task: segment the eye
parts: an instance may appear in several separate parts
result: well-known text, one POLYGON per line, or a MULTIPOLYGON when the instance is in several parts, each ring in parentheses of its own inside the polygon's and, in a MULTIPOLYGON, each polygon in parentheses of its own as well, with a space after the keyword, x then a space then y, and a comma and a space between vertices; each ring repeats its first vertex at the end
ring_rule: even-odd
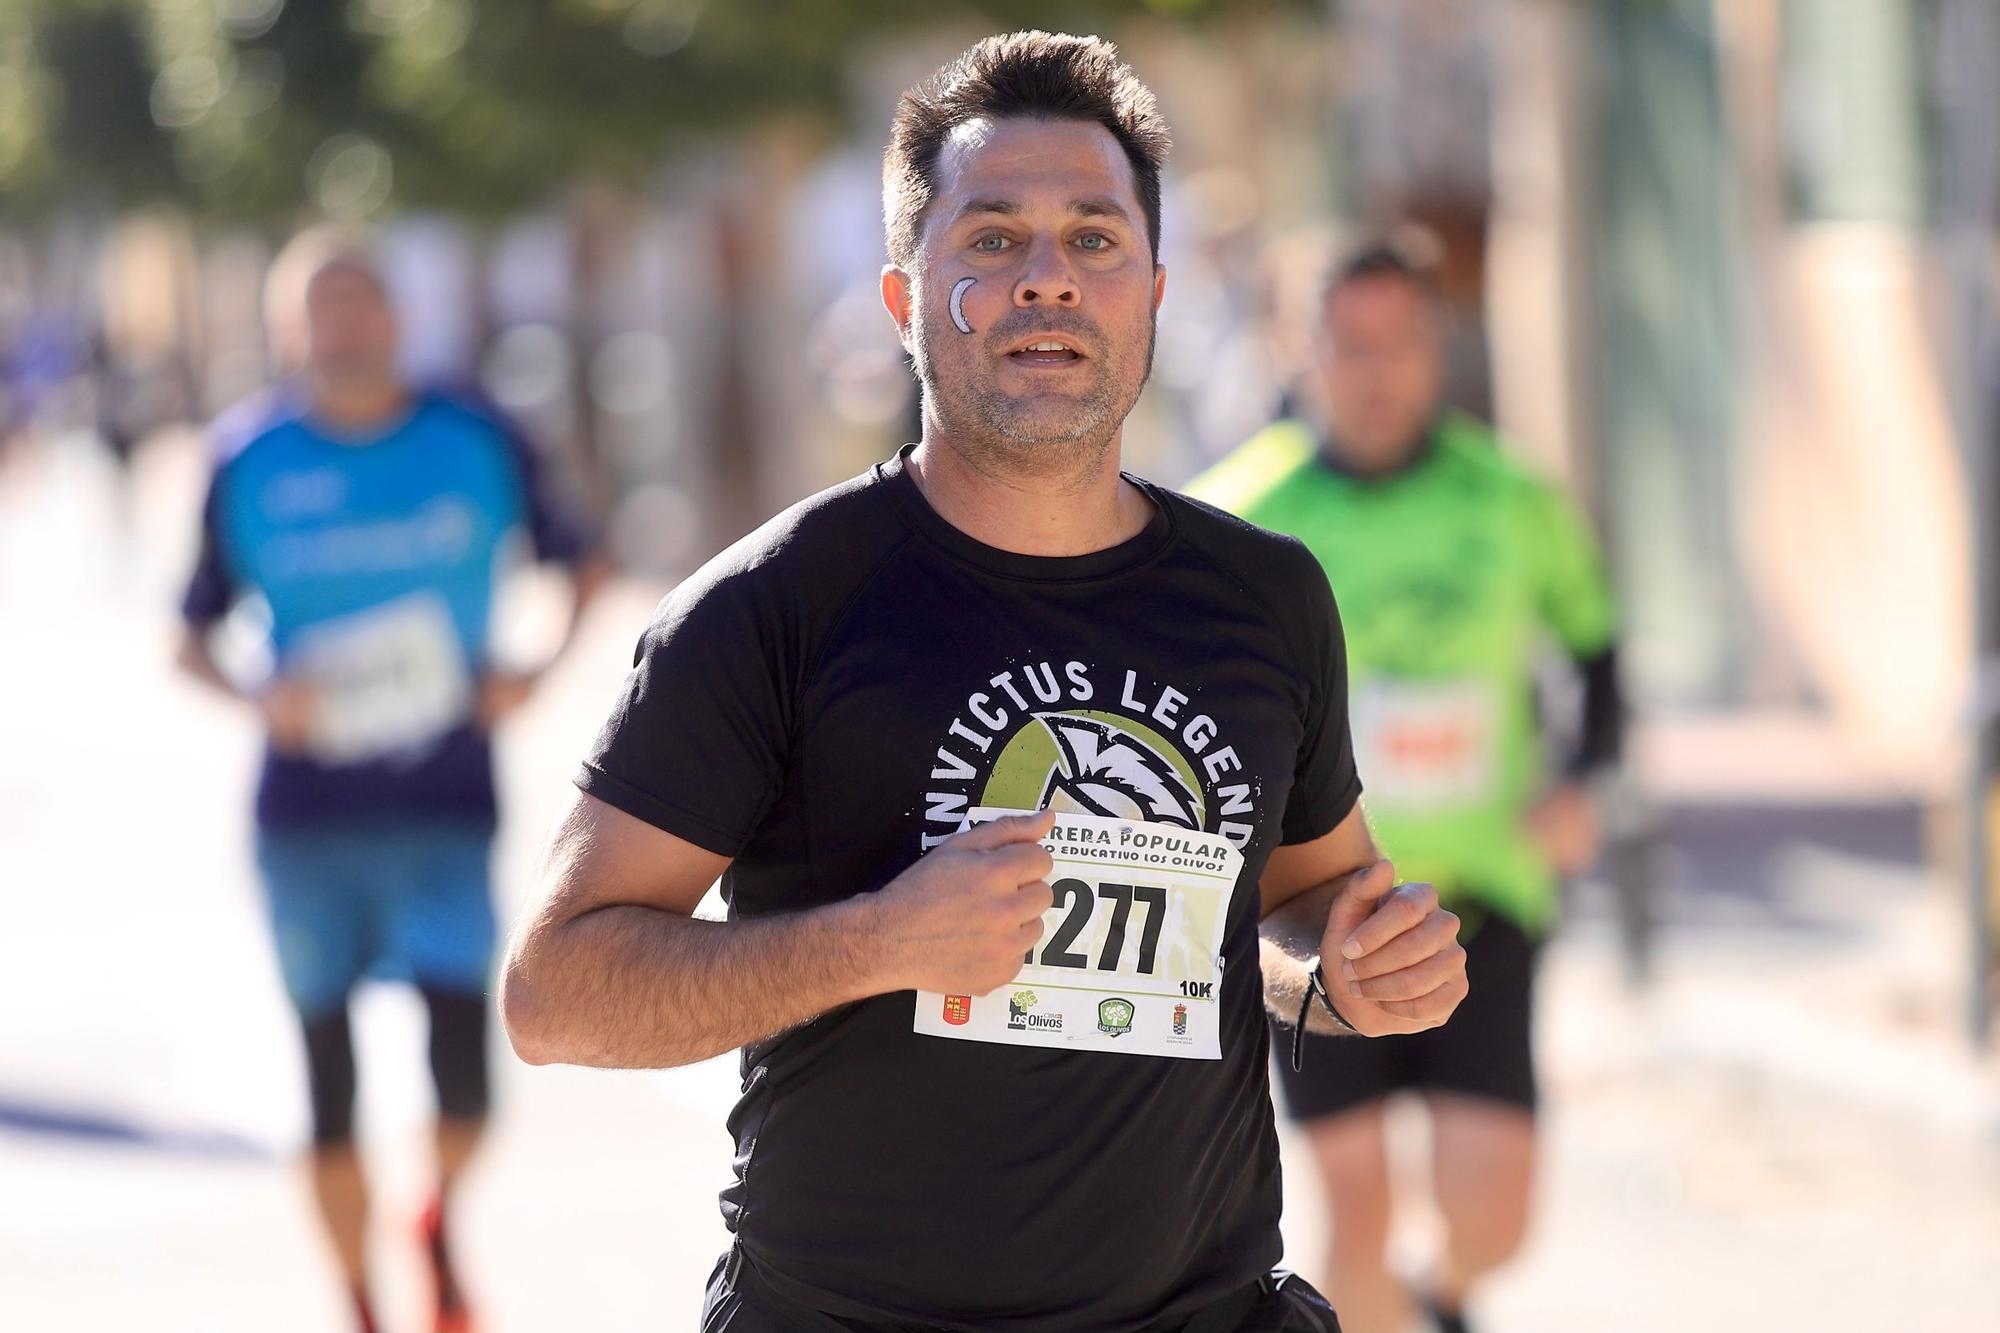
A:
POLYGON ((998 253, 1007 248, 1010 243, 1007 237, 998 233, 989 233, 976 237, 972 244, 973 250, 985 253, 998 253))
POLYGON ((1101 232, 1089 232, 1078 237, 1076 243, 1079 247, 1091 252, 1100 252, 1110 249, 1114 243, 1109 236, 1101 232))

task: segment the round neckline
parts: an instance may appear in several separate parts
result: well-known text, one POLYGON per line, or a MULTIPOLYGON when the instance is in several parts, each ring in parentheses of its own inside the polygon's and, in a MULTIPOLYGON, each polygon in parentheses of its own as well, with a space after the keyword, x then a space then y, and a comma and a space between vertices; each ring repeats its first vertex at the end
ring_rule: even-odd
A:
POLYGON ((1121 471, 1121 477, 1139 489, 1154 507, 1154 513, 1140 533, 1115 545, 1074 556, 1043 556, 1010 551, 988 545, 951 524, 932 507, 908 469, 908 460, 916 444, 903 444, 892 458, 876 465, 875 471, 914 529, 958 559, 993 574, 1024 581, 1061 583, 1100 579, 1125 573, 1151 561, 1170 544, 1176 533, 1175 518, 1163 492, 1148 481, 1121 471))
POLYGON ((366 449, 383 444, 405 432, 432 405, 429 393, 413 390, 407 394, 404 407, 381 425, 362 432, 348 433, 332 429, 313 414, 310 398, 301 391, 295 399, 295 418, 309 435, 324 444, 347 450, 366 449))
POLYGON ((1304 423, 1313 441, 1313 458, 1321 469, 1355 486, 1372 488, 1390 485, 1423 470, 1437 454, 1437 442, 1443 419, 1434 415, 1410 448, 1399 461, 1388 468, 1372 472, 1362 470, 1349 464, 1339 456, 1332 439, 1311 423, 1304 423))

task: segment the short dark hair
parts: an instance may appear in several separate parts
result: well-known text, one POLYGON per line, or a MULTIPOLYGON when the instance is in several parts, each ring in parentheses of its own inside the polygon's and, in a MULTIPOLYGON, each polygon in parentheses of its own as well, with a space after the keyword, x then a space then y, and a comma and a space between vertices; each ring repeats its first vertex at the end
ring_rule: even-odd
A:
POLYGON ((1378 239, 1360 245, 1338 260, 1328 272, 1321 293, 1322 305, 1345 287, 1360 281, 1385 277, 1407 282, 1433 307, 1443 309, 1443 294, 1436 277, 1435 264, 1413 252, 1411 246, 1394 241, 1378 239))
POLYGON ((957 126, 978 119, 1032 118, 1091 121, 1102 125, 1118 141, 1130 164, 1154 257, 1159 252, 1161 199, 1160 172, 1171 141, 1153 94, 1118 57, 1116 46, 1102 39, 1030 30, 985 38, 901 96, 884 156, 882 205, 890 261, 907 268, 915 259, 925 214, 935 188, 935 168, 944 141, 957 126))

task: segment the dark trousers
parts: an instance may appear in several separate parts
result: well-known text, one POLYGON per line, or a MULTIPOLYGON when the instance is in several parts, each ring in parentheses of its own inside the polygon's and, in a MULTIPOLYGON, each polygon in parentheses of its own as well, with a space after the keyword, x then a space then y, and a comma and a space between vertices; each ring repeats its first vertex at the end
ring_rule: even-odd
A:
MULTIPOLYGON (((840 1318, 791 1302, 760 1281, 752 1264, 741 1262, 740 1251, 733 1250, 719 1261, 707 1287, 700 1333, 938 1333, 931 1326, 878 1324, 840 1318)), ((1150 1327, 1143 1333, 1341 1333, 1336 1315, 1324 1297, 1298 1276, 1278 1269, 1187 1319, 1150 1327)))

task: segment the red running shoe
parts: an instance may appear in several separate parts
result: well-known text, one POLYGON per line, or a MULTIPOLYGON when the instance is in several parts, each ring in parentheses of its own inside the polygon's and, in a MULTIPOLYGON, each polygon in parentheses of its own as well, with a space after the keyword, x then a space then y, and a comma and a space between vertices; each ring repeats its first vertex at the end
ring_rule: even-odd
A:
POLYGON ((379 1328, 374 1316, 372 1306, 364 1289, 357 1286, 351 1289, 357 1333, 379 1333, 379 1328))
POLYGON ((420 1235, 430 1266, 436 1298, 433 1333, 476 1333, 476 1325, 465 1299, 451 1262, 441 1199, 434 1197, 424 1210, 420 1223, 420 1235))

